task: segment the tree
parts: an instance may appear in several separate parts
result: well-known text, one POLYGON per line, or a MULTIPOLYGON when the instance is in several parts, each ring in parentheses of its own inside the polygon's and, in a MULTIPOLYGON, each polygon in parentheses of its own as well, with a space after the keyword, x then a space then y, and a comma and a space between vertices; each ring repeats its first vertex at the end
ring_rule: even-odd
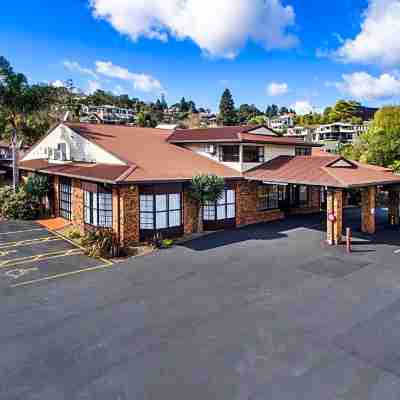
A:
POLYGON ((164 110, 168 109, 168 105, 166 101, 166 98, 164 93, 162 93, 161 96, 161 101, 162 109, 164 110))
POLYGON ((387 106, 382 108, 376 113, 373 121, 368 131, 361 135, 358 141, 345 149, 345 153, 348 157, 362 162, 369 163, 386 167, 390 167, 400 160, 400 106, 387 106))
POLYGON ((248 122, 249 125, 266 125, 267 121, 265 116, 263 115, 257 115, 259 116, 255 116, 249 119, 248 122))
POLYGON ((283 106, 282 106, 279 111, 280 116, 281 115, 289 113, 289 109, 287 107, 283 106))
POLYGON ((244 124, 249 123, 250 120, 258 116, 262 115, 261 111, 253 104, 252 105, 246 104, 241 104, 237 112, 238 118, 240 124, 244 124))
POLYGON ((192 178, 191 183, 190 189, 189 193, 191 198, 198 202, 198 233, 201 233, 203 230, 203 206, 207 203, 215 203, 222 197, 225 186, 224 179, 215 175, 197 175, 192 178))
MULTIPOLYGON (((47 113, 55 100, 55 89, 47 85, 30 85, 25 75, 15 72, 9 63, 4 57, 0 56, 0 105, 3 122, 5 126, 5 130, 10 137, 10 130, 14 130, 20 138, 24 138, 27 143, 32 143, 44 132, 37 132, 30 123, 38 120, 43 112, 47 113)), ((48 121, 44 121, 45 125, 49 125, 48 121)))
POLYGON ((232 126, 238 124, 238 119, 233 98, 231 93, 229 89, 225 89, 221 98, 219 109, 219 120, 222 125, 227 126, 232 126))

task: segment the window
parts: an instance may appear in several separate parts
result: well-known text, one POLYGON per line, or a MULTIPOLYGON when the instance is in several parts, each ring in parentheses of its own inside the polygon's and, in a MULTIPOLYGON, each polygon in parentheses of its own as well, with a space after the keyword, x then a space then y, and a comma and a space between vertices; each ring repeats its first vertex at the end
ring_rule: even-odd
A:
POLYGON ((103 188, 98 185, 93 185, 93 190, 84 189, 84 219, 85 223, 95 226, 108 228, 112 227, 112 192, 103 188))
POLYGON ((307 186, 299 186, 299 203, 300 207, 304 207, 308 206, 309 195, 309 191, 307 186))
POLYGON ((170 194, 140 194, 140 229, 145 230, 165 229, 179 227, 182 225, 182 210, 181 206, 182 202, 180 193, 174 193, 170 194))
POLYGON ((221 149, 220 154, 220 161, 225 162, 239 162, 240 160, 239 152, 240 148, 240 147, 236 145, 234 146, 221 146, 220 149, 221 149))
POLYGON ((72 191, 71 180, 67 178, 61 178, 59 185, 59 213, 61 217, 71 221, 72 213, 72 191))
POLYGON ((296 147, 295 152, 296 156, 311 156, 312 154, 312 149, 309 147, 296 147))
POLYGON ((262 146, 243 146, 243 162, 248 163, 260 163, 264 162, 264 147, 262 146))
POLYGON ((263 210, 270 210, 279 208, 279 193, 277 185, 263 185, 258 187, 258 210, 262 211, 263 210))
POLYGON ((206 221, 219 221, 229 219, 234 219, 236 215, 235 212, 236 209, 235 204, 236 200, 235 191, 232 189, 225 189, 221 198, 215 203, 208 203, 204 205, 203 210, 203 219, 206 221))

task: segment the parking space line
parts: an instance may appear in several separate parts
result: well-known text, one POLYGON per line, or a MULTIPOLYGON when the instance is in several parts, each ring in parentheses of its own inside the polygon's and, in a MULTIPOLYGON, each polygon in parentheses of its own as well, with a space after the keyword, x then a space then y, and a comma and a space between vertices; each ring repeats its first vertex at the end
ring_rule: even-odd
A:
POLYGON ((3 249, 13 247, 25 246, 37 244, 43 242, 57 241, 62 240, 62 239, 53 235, 54 236, 50 236, 42 238, 29 239, 17 241, 12 242, 0 243, 0 249, 3 249))
POLYGON ((65 250, 46 253, 24 257, 6 260, 0 262, 0 268, 5 268, 22 264, 57 258, 73 255, 83 254, 80 249, 72 249, 67 251, 65 250))
POLYGON ((13 288, 30 285, 41 282, 46 281, 62 278, 79 274, 87 272, 99 270, 109 268, 113 266, 114 264, 110 261, 104 260, 108 262, 95 267, 90 267, 78 270, 65 273, 61 274, 54 275, 46 277, 28 281, 23 282, 12 285, 10 286, 13 288))
POLYGON ((396 250, 395 249, 394 254, 400 254, 400 249, 396 250))
POLYGON ((5 235, 18 233, 29 232, 44 230, 47 230, 44 228, 34 228, 32 229, 16 231, 2 232, 0 232, 0 235, 5 235))

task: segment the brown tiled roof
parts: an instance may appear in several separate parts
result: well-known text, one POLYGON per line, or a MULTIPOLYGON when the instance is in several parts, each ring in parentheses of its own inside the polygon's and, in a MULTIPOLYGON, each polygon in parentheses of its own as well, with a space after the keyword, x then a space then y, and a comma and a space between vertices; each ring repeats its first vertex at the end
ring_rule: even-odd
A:
POLYGON ((147 128, 140 128, 117 125, 66 123, 66 125, 77 133, 111 153, 134 168, 124 176, 124 181, 129 182, 163 181, 168 180, 182 181, 191 179, 195 174, 215 174, 227 178, 240 178, 241 174, 234 170, 184 148, 168 143, 167 139, 173 131, 147 128))
POLYGON ((20 162, 20 166, 22 169, 42 172, 51 175, 59 175, 72 177, 76 177, 84 179, 108 182, 112 183, 117 182, 123 177, 126 172, 129 172, 130 168, 129 166, 83 163, 66 163, 62 164, 50 163, 47 160, 41 159, 25 161, 20 162))
POLYGON ((351 162, 353 164, 347 167, 339 166, 335 166, 335 163, 344 159, 339 156, 300 156, 296 157, 290 156, 280 156, 258 167, 248 171, 244 174, 246 178, 279 183, 288 183, 346 188, 353 187, 359 187, 373 185, 389 184, 393 183, 400 184, 400 176, 396 175, 389 169, 380 167, 351 162))
POLYGON ((234 126, 232 127, 209 128, 199 129, 179 129, 174 131, 169 138, 169 142, 174 143, 212 142, 236 142, 240 143, 245 142, 264 143, 273 144, 292 145, 315 146, 315 145, 306 142, 301 138, 296 138, 281 136, 277 136, 273 129, 267 128, 271 131, 271 135, 265 134, 251 133, 252 130, 264 127, 262 126, 234 126))

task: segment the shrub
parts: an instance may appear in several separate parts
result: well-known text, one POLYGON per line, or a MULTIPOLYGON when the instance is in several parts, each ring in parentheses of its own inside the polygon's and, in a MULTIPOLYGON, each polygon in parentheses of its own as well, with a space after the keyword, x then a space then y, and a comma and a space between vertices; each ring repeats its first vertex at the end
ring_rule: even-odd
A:
POLYGON ((165 248, 169 248, 173 246, 174 242, 172 239, 164 239, 162 242, 162 247, 165 248))
POLYGON ((99 229, 92 232, 87 233, 82 239, 81 243, 86 249, 86 254, 92 257, 97 257, 110 258, 116 256, 118 253, 119 248, 118 241, 114 232, 110 229, 99 229))
POLYGON ((65 233, 65 235, 66 237, 72 240, 77 240, 81 238, 82 237, 81 233, 78 229, 74 228, 70 229, 65 233))
POLYGON ((1 216, 10 219, 14 219, 31 220, 37 218, 41 215, 41 210, 42 208, 38 201, 32 198, 27 192, 24 187, 20 187, 15 193, 10 187, 0 188, 0 202, 1 206, 0 211, 1 216))
POLYGON ((44 175, 34 174, 30 175, 26 183, 26 190, 29 195, 36 200, 40 201, 49 193, 50 189, 50 183, 48 177, 44 175))

